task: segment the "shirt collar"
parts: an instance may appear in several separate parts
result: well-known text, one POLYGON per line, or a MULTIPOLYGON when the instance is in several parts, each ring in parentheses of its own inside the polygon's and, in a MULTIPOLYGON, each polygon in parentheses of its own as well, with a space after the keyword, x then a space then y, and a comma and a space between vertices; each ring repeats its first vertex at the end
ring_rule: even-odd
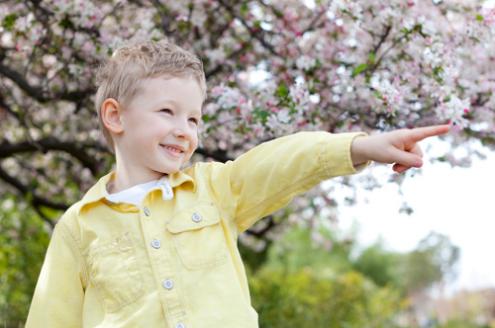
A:
POLYGON ((165 201, 173 199, 173 191, 168 180, 168 176, 164 175, 159 179, 135 185, 119 192, 111 194, 106 193, 105 196, 106 200, 107 200, 114 204, 119 204, 123 203, 132 204, 139 207, 142 201, 147 194, 155 190, 160 189, 162 192, 162 197, 165 201))
MULTIPOLYGON (((107 194, 106 186, 109 181, 114 178, 115 171, 111 171, 111 172, 102 177, 88 190, 79 203, 79 206, 77 211, 78 215, 85 207, 98 202, 105 198, 107 194)), ((179 171, 169 175, 169 182, 171 187, 174 188, 178 187, 184 184, 190 184, 194 193, 196 186, 194 180, 191 176, 186 173, 182 171, 179 171)))
POLYGON ((190 186, 192 187, 192 191, 195 192, 196 188, 196 185, 194 179, 188 174, 182 171, 179 171, 169 175, 169 182, 172 188, 174 188, 186 183, 191 185, 190 186))

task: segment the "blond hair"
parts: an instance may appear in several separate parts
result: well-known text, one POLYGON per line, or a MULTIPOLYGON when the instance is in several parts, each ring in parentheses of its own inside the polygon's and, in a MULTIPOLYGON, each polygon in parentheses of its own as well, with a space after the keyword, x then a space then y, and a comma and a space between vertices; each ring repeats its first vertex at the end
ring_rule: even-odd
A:
POLYGON ((161 76, 184 77, 192 76, 197 80, 203 93, 203 99, 206 99, 206 87, 205 76, 201 60, 194 54, 168 41, 146 41, 125 45, 117 49, 110 58, 101 65, 96 74, 96 82, 97 90, 95 98, 95 105, 99 120, 99 124, 110 150, 115 151, 113 140, 110 133, 104 125, 101 116, 101 106, 106 99, 114 98, 124 109, 140 91, 140 82, 146 79, 161 76))

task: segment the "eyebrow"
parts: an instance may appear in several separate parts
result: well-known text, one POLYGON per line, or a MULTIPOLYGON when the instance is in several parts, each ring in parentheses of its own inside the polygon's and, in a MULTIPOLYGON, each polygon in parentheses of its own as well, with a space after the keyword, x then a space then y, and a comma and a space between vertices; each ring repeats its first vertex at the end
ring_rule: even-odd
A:
POLYGON ((179 107, 179 105, 175 100, 166 98, 164 99, 160 99, 162 100, 157 101, 156 105, 159 106, 160 106, 165 103, 169 103, 175 106, 175 107, 179 107))

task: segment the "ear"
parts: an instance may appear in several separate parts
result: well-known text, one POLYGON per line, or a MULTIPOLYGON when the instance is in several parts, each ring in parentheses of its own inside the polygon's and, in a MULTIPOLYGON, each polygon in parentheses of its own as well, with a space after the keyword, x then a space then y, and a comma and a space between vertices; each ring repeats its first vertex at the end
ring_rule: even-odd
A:
POLYGON ((105 127, 110 131, 116 134, 122 133, 124 129, 122 123, 122 108, 116 100, 112 98, 107 98, 101 105, 100 113, 102 121, 105 127))

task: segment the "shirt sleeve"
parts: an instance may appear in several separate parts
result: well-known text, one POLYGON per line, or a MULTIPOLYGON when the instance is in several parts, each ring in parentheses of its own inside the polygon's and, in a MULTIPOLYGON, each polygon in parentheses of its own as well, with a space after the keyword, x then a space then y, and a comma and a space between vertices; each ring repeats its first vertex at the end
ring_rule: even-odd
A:
POLYGON ((81 270, 82 257, 78 246, 63 222, 59 222, 54 229, 46 254, 33 296, 25 328, 49 327, 56 328, 82 327, 82 312, 84 295, 84 291, 81 270))
POLYGON ((361 171, 371 163, 370 161, 354 168, 351 157, 351 144, 355 137, 368 135, 363 132, 357 132, 333 134, 321 131, 315 132, 301 132, 260 144, 233 161, 222 164, 214 165, 211 172, 212 184, 220 203, 228 206, 239 232, 245 231, 259 219, 285 206, 297 195, 307 191, 322 181, 333 177, 354 174, 361 171))

